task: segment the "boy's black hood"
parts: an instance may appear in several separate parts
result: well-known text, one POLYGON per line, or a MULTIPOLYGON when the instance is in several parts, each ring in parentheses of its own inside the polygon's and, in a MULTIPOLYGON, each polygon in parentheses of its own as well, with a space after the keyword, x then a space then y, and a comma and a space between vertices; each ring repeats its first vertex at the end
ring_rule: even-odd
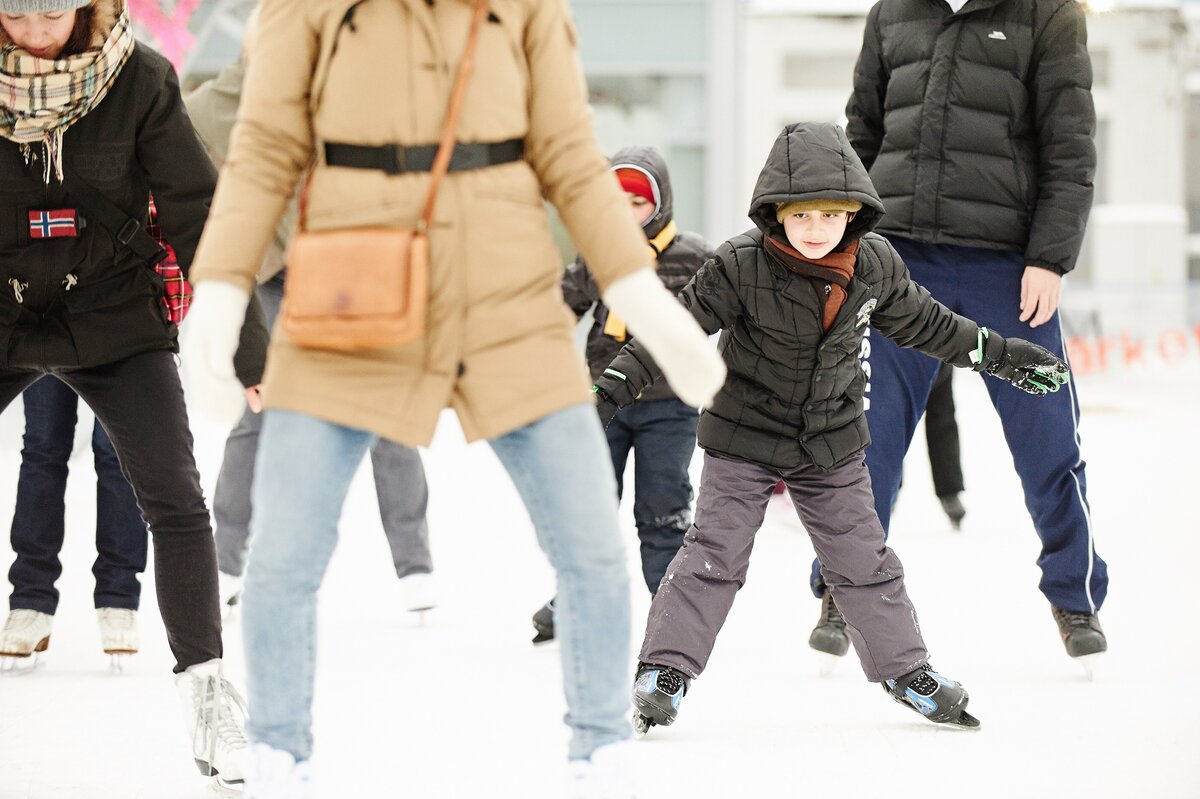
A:
POLYGON ((776 204, 783 202, 831 198, 859 201, 864 205, 848 225, 845 236, 836 249, 841 249, 874 228, 884 213, 884 209, 864 166, 850 144, 842 128, 834 123, 793 123, 784 128, 775 141, 755 186, 749 216, 764 234, 786 241, 783 227, 776 219, 776 204))
POLYGON ((623 148, 616 152, 611 159, 612 168, 632 167, 647 173, 657 188, 659 195, 659 203, 655 214, 644 224, 643 229, 648 239, 654 239, 673 218, 673 194, 669 175, 664 157, 656 148, 649 146, 635 146, 623 148))

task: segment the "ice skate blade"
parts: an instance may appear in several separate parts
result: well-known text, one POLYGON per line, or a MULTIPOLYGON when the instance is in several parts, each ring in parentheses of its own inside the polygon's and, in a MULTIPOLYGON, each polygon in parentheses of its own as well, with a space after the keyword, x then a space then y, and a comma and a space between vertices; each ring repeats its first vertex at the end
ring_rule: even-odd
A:
POLYGON ((213 775, 212 780, 209 785, 209 791, 210 795, 231 799, 243 796, 243 781, 226 782, 218 775, 213 775))
POLYGON ((554 633, 545 634, 547 633, 538 632, 532 640, 532 643, 537 646, 542 646, 550 643, 556 640, 554 633))
POLYGON ((818 672, 819 677, 824 678, 831 676, 843 658, 839 656, 824 652, 814 650, 817 662, 818 672))
POLYGON ((31 655, 0 655, 0 674, 15 676, 30 674, 42 666, 40 651, 45 651, 45 646, 42 646, 31 655))
POLYGON ((656 724, 654 720, 635 711, 632 719, 635 732, 639 735, 646 735, 656 724))
POLYGON ((1088 655, 1084 655, 1073 658, 1081 667, 1084 673, 1085 679, 1090 682, 1095 680, 1097 673, 1100 669, 1104 653, 1099 652, 1088 655))
POLYGON ((129 656, 136 654, 136 650, 130 651, 113 651, 105 650, 109 657, 109 669, 111 673, 123 675, 129 656))
POLYGON ((969 729, 973 730, 981 728, 981 722, 967 711, 963 710, 954 718, 941 723, 942 725, 960 729, 969 729))

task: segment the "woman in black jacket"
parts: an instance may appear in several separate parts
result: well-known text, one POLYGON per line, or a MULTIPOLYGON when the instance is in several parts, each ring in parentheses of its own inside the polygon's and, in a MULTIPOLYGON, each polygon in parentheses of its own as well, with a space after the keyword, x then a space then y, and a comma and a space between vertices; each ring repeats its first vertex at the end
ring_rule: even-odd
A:
MULTIPOLYGON (((236 695, 221 675, 222 648, 213 539, 192 453, 192 439, 175 359, 177 331, 163 304, 163 284, 153 267, 157 246, 142 229, 152 191, 162 228, 186 275, 205 221, 216 177, 183 109, 176 77, 166 59, 134 40, 124 0, 0 0, 0 409, 7 407, 26 387, 48 373, 60 379, 86 401, 110 435, 153 536, 157 593, 197 763, 203 772, 234 783, 242 781, 240 761, 245 744, 233 712, 236 695)), ((48 646, 51 616, 16 608, 6 623, 3 638, 10 655, 27 656, 48 646)), ((258 375, 242 376, 249 386, 258 382, 258 375)))

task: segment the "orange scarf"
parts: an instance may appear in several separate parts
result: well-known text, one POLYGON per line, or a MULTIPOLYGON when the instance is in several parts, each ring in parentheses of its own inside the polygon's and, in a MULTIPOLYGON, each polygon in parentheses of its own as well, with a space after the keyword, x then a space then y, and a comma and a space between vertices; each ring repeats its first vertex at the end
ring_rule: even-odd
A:
POLYGON ((847 288, 853 275, 859 241, 854 239, 844 250, 830 253, 819 259, 809 259, 788 244, 768 236, 765 240, 765 250, 777 263, 791 271, 812 280, 818 296, 822 303, 822 329, 827 333, 847 296, 847 288))

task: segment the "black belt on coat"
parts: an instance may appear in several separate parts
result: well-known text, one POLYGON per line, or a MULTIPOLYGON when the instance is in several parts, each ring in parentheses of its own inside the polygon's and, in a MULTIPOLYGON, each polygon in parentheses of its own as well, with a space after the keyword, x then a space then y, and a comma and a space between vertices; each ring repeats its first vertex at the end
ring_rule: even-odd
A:
MULTIPOLYGON (((324 146, 326 163, 331 166, 380 170, 390 175, 412 172, 431 172, 438 146, 434 145, 406 146, 394 144, 368 146, 334 142, 326 142, 324 146)), ((493 143, 455 143, 449 165, 449 171, 460 171, 481 168, 521 160, 524 150, 524 144, 522 138, 493 143)))

